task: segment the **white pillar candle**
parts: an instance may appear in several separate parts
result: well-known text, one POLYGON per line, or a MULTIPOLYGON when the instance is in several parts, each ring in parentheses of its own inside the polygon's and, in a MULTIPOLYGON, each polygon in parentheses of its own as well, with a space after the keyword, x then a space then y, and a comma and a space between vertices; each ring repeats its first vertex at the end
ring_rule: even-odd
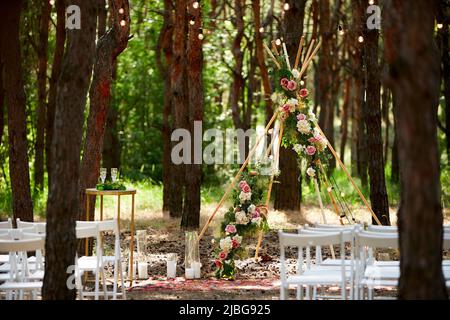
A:
POLYGON ((188 279, 194 279, 195 275, 194 270, 193 268, 186 268, 185 271, 185 278, 188 279))
POLYGON ((145 262, 139 262, 138 265, 138 275, 139 279, 147 279, 148 277, 147 263, 145 262))
POLYGON ((192 264, 194 271, 194 277, 197 279, 201 278, 201 263, 199 262, 196 262, 192 263, 192 264))
POLYGON ((167 260, 167 278, 176 278, 176 269, 177 263, 178 262, 174 261, 167 260))

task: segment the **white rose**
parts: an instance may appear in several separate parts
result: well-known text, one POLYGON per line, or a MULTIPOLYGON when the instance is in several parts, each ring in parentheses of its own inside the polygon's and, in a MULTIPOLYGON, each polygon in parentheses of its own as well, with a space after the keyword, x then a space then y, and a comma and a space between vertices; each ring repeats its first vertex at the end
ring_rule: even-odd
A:
POLYGON ((241 202, 242 203, 243 203, 250 200, 252 195, 252 193, 251 192, 245 193, 246 192, 241 192, 239 196, 239 198, 241 202))
POLYGON ((252 213, 256 210, 256 206, 252 204, 248 207, 248 212, 251 213, 252 213))
POLYGON ((297 69, 293 69, 292 72, 293 77, 296 79, 298 79, 300 77, 300 73, 297 69))
POLYGON ((298 100, 293 98, 292 98, 288 100, 288 104, 290 104, 296 106, 299 104, 298 100))
POLYGON ((306 120, 300 120, 302 121, 298 121, 297 126, 298 131, 301 133, 305 134, 309 134, 311 130, 311 127, 308 121, 306 120))
POLYGON ((248 223, 248 221, 249 221, 246 213, 242 211, 240 211, 235 214, 236 225, 237 224, 244 225, 248 223))
POLYGON ((311 167, 309 167, 306 172, 307 172, 308 176, 312 177, 311 178, 315 177, 316 173, 316 170, 311 167))
POLYGON ((304 148, 302 145, 298 144, 294 145, 293 149, 297 154, 301 154, 304 148))
POLYGON ((310 120, 313 121, 313 122, 317 120, 316 116, 313 112, 309 112, 308 115, 310 120))
POLYGON ((230 237, 226 237, 226 238, 220 240, 220 246, 221 250, 225 251, 229 251, 232 247, 232 239, 230 237))

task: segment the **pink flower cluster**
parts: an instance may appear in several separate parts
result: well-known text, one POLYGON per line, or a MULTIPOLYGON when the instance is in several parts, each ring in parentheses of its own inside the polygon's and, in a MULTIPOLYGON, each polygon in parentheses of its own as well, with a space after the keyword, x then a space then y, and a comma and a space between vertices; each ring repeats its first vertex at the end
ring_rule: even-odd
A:
POLYGON ((308 146, 306 149, 306 151, 307 155, 311 156, 315 155, 315 154, 317 150, 314 146, 308 146))
POLYGON ((305 88, 303 89, 301 89, 299 93, 300 97, 304 99, 305 98, 309 95, 309 91, 305 88))
POLYGON ((247 183, 246 181, 241 181, 238 185, 238 186, 241 190, 242 192, 247 193, 251 192, 251 188, 250 187, 247 183))
POLYGON ((293 91, 297 89, 297 83, 295 81, 289 80, 286 78, 282 78, 280 82, 280 86, 281 85, 283 89, 291 91, 293 91))
POLYGON ((234 225, 227 225, 226 229, 225 227, 225 232, 231 234, 233 234, 237 232, 236 226, 234 225))
POLYGON ((313 143, 319 142, 322 141, 323 137, 321 135, 318 135, 314 136, 315 137, 309 139, 308 142, 313 143))
POLYGON ((299 121, 303 121, 306 120, 306 115, 304 114, 300 114, 297 116, 297 120, 299 121))
POLYGON ((252 213, 251 218, 252 219, 259 218, 261 216, 259 208, 256 208, 254 212, 252 213))

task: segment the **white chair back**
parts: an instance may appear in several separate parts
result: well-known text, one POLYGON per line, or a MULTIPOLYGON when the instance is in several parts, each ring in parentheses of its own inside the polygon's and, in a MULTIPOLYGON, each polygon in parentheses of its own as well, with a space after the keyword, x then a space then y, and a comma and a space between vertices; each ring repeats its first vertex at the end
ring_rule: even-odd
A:
POLYGON ((0 222, 0 229, 12 229, 13 225, 12 227, 12 222, 11 218, 7 218, 9 219, 6 221, 4 221, 0 222))
POLYGON ((368 231, 372 232, 387 233, 397 233, 398 231, 398 227, 396 226, 383 226, 373 225, 369 225, 368 227, 368 231))
POLYGON ((44 222, 25 222, 20 220, 20 218, 17 218, 16 220, 16 224, 17 228, 26 228, 35 227, 37 232, 40 233, 45 234, 46 232, 46 223, 44 222))

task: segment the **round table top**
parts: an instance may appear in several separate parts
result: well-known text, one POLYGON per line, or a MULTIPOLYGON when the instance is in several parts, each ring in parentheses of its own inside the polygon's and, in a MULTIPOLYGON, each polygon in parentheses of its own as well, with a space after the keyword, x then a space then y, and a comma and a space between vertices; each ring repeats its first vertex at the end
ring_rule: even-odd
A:
POLYGON ((120 190, 98 190, 95 188, 88 188, 90 189, 86 189, 86 194, 89 195, 133 195, 137 193, 138 192, 134 189, 120 190))

